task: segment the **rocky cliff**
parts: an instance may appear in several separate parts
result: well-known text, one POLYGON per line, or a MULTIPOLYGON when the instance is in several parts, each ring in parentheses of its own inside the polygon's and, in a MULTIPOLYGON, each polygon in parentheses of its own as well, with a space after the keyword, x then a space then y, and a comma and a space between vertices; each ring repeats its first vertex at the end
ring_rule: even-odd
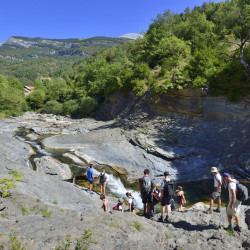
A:
POLYGON ((216 97, 208 96, 205 90, 183 90, 181 91, 175 91, 167 95, 159 95, 155 96, 149 93, 140 98, 135 97, 132 93, 127 95, 115 94, 111 96, 94 116, 100 119, 114 119, 119 120, 124 128, 130 131, 127 135, 133 143, 139 147, 144 148, 147 153, 156 156, 164 160, 164 164, 177 172, 179 181, 208 178, 210 166, 216 166, 222 171, 228 171, 233 173, 242 178, 250 180, 250 155, 249 150, 250 146, 250 142, 248 138, 250 134, 250 104, 248 99, 233 104, 223 97, 216 97))

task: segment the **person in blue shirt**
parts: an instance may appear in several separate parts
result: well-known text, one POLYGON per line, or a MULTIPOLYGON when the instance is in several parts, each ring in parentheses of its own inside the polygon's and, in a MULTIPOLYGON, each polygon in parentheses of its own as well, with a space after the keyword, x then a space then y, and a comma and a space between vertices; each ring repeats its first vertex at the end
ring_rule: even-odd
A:
POLYGON ((90 164, 90 167, 87 171, 87 175, 89 183, 89 190, 91 194, 92 192, 92 188, 94 180, 94 177, 93 164, 90 164))

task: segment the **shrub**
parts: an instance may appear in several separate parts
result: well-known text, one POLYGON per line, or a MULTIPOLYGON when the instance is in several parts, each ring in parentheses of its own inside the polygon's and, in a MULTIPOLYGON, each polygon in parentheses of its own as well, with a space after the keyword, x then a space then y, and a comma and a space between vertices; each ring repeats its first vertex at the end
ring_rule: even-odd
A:
POLYGON ((64 103, 63 104, 63 114, 66 115, 71 115, 71 116, 77 113, 77 111, 79 108, 79 106, 77 100, 70 100, 64 103))
POLYGON ((32 109, 36 110, 43 107, 44 104, 46 100, 46 93, 42 90, 35 90, 31 92, 26 98, 27 103, 29 104, 32 109))
POLYGON ((16 184, 15 186, 15 182, 22 182, 23 178, 22 177, 18 172, 13 171, 9 174, 12 174, 13 178, 14 179, 0 179, 0 184, 3 184, 3 186, 1 186, 1 196, 4 197, 8 196, 10 194, 10 190, 13 188, 17 189, 16 184))
POLYGON ((89 97, 87 97, 80 100, 79 108, 77 116, 81 117, 85 117, 87 116, 96 109, 98 105, 97 101, 93 98, 89 97))
POLYGON ((63 112, 63 105, 60 103, 54 100, 50 101, 48 101, 41 110, 41 113, 47 113, 58 114, 62 114, 63 112))

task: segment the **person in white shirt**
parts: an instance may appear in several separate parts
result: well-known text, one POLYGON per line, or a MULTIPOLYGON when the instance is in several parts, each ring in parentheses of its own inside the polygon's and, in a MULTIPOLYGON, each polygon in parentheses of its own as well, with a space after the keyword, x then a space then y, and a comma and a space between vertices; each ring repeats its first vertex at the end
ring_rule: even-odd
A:
POLYGON ((229 173, 224 173, 223 176, 224 181, 228 184, 229 198, 229 202, 226 210, 228 219, 229 225, 226 229, 228 230, 241 232, 242 231, 240 225, 240 219, 239 215, 240 213, 241 201, 237 200, 236 195, 236 190, 238 181, 232 178, 229 173), (233 217, 235 217, 236 223, 237 224, 235 228, 233 230, 233 217))
POLYGON ((214 190, 212 194, 211 193, 210 202, 210 207, 208 211, 210 213, 214 212, 213 211, 213 201, 217 199, 218 206, 215 212, 221 212, 221 194, 222 178, 216 167, 212 167, 211 170, 211 172, 214 176, 214 190))

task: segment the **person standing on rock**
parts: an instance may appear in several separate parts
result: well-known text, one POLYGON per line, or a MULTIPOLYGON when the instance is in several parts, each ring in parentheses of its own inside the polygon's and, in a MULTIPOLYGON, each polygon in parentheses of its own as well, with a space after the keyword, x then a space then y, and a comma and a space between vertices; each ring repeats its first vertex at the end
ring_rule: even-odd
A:
POLYGON ((139 181, 140 188, 142 200, 142 202, 144 205, 144 216, 147 217, 152 217, 150 214, 150 207, 153 201, 152 192, 154 188, 154 184, 152 180, 149 176, 150 172, 149 169, 145 169, 144 172, 144 177, 142 177, 139 181))
POLYGON ((229 195, 229 201, 226 211, 228 219, 229 225, 226 229, 226 230, 230 230, 232 233, 234 230, 240 232, 242 231, 240 225, 240 219, 239 215, 240 213, 241 201, 237 200, 236 197, 236 186, 238 182, 238 181, 234 179, 227 173, 223 173, 223 180, 227 183, 228 187, 229 195), (235 228, 233 228, 233 217, 235 217, 236 223, 237 224, 235 228))
POLYGON ((216 167, 212 167, 211 170, 211 172, 214 176, 214 189, 212 195, 211 193, 210 203, 210 207, 208 211, 208 213, 212 213, 213 211, 213 201, 217 199, 218 206, 215 212, 221 212, 221 194, 222 178, 216 167))
POLYGON ((89 183, 89 190, 92 195, 92 188, 94 180, 94 177, 93 164, 90 164, 90 167, 87 171, 87 175, 89 183))
POLYGON ((105 169, 102 169, 102 172, 99 176, 100 192, 101 194, 106 195, 106 185, 107 175, 105 173, 105 169))
POLYGON ((162 210, 162 214, 160 218, 159 219, 160 222, 163 222, 164 213, 165 211, 165 207, 167 207, 166 216, 165 221, 167 222, 169 217, 170 211, 170 204, 171 200, 174 196, 174 185, 173 181, 170 180, 169 174, 166 170, 166 172, 164 172, 164 178, 161 185, 161 193, 162 201, 161 199, 162 210))

